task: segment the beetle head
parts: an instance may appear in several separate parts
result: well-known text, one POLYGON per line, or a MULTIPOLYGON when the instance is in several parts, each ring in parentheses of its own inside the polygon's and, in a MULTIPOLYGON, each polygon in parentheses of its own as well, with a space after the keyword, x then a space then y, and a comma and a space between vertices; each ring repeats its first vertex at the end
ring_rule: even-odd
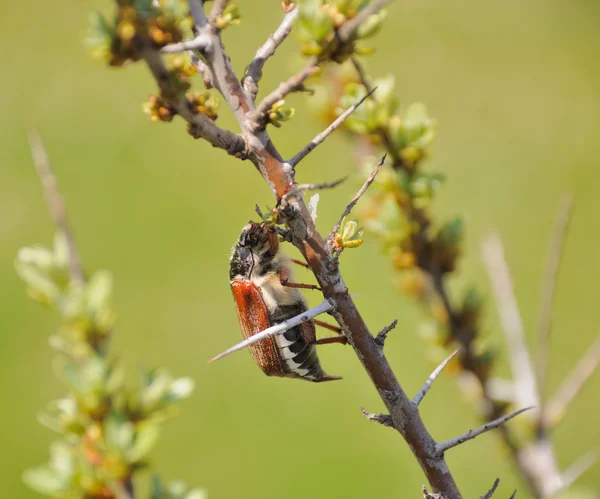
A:
POLYGON ((277 236, 275 232, 267 227, 264 223, 249 222, 243 229, 237 242, 233 249, 230 265, 230 279, 240 275, 249 279, 254 269, 259 270, 264 267, 269 265, 277 253, 278 245, 277 236))

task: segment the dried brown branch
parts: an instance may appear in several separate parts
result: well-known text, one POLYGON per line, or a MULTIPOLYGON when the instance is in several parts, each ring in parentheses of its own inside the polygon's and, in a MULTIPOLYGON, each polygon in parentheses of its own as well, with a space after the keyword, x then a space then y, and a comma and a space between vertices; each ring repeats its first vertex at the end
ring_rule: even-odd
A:
POLYGON ((354 197, 346 207, 344 211, 339 219, 334 225, 330 232, 329 236, 327 237, 327 241, 331 242, 334 238, 342 223, 345 217, 348 216, 351 211, 368 188, 372 184, 376 177, 379 172, 383 166, 387 155, 384 155, 377 164, 360 189, 354 197))
POLYGON ((536 367, 538 387, 541 401, 540 409, 543 413, 543 407, 550 347, 550 339, 552 324, 552 311, 556 282, 561 262, 564 243, 568 229, 572 204, 572 196, 568 194, 561 199, 555 221, 554 231, 547 262, 544 280, 542 286, 540 312, 538 323, 538 347, 536 355, 536 367))
POLYGON ((385 414, 381 414, 371 413, 367 411, 363 408, 361 408, 361 412, 367 419, 371 421, 376 422, 384 426, 393 427, 393 422, 391 416, 385 414))
POLYGON ((420 403, 427 393, 433 384, 433 383, 438 377, 451 360, 460 352, 460 348, 453 352, 434 370, 425 383, 413 399, 413 404, 418 407, 420 403))
POLYGON ((479 498, 482 499, 491 499, 495 492, 500 482, 500 478, 496 478, 491 489, 484 495, 479 498))
POLYGON ((561 421, 569 406, 581 391, 586 383, 598 368, 600 364, 600 334, 564 380, 555 393, 548 402, 545 410, 543 414, 543 427, 548 428, 552 428, 561 421))
POLYGON ((294 21, 298 17, 299 9, 295 8, 287 14, 278 28, 258 50, 253 60, 250 64, 245 75, 242 79, 243 88, 251 100, 255 101, 258 91, 258 84, 262 75, 262 71, 265 63, 273 55, 280 44, 285 40, 292 30, 294 21))
POLYGON ((470 430, 464 434, 441 443, 436 444, 436 450, 440 455, 452 448, 462 444, 467 441, 473 439, 482 434, 499 427, 511 419, 526 411, 533 409, 533 407, 527 407, 506 415, 502 416, 475 429, 470 430))
POLYGON ((398 322, 397 318, 391 323, 380 331, 378 333, 375 338, 375 340, 376 344, 383 348, 388 335, 390 331, 392 331, 396 327, 398 323, 398 322))
POLYGON ((347 109, 334 121, 324 130, 320 133, 308 144, 292 158, 287 162, 293 167, 294 167, 319 145, 325 141, 331 133, 344 123, 347 118, 377 89, 374 88, 368 92, 366 96, 361 99, 356 103, 347 109))
POLYGON ((68 249, 70 280, 81 283, 85 281, 85 275, 81 263, 81 259, 77 250, 75 242, 68 220, 65 204, 59 190, 56 178, 51 168, 48 155, 42 140, 37 131, 33 129, 29 134, 30 147, 34 163, 43 188, 49 211, 52 217, 57 230, 61 232, 65 238, 68 249))
POLYGON ((483 242, 481 247, 482 255, 493 288, 500 320, 505 333, 509 352, 509 360, 516 389, 516 405, 539 405, 539 396, 533 367, 526 344, 522 321, 514 293, 513 285, 508 266, 505 260, 503 246, 499 235, 494 233, 483 242))

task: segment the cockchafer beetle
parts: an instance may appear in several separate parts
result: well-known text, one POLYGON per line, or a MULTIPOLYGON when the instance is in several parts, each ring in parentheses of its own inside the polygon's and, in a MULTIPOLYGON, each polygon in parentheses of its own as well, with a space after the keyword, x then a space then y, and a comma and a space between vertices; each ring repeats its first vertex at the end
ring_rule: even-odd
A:
MULTIPOLYGON (((291 276, 290 261, 279 252, 279 243, 277 231, 265 223, 249 222, 243 229, 240 236, 233 249, 230 261, 230 281, 239 321, 244 337, 248 338, 274 325, 278 324, 307 311, 307 305, 298 288, 316 288, 316 286, 288 282, 291 276)), ((249 347, 254 360, 266 375, 302 379, 313 382, 319 382, 337 380, 342 378, 327 375, 320 365, 315 346, 319 344, 332 343, 347 343, 344 335, 316 340, 315 324, 321 325, 340 334, 339 328, 312 319, 290 329, 283 334, 263 339, 249 347)))

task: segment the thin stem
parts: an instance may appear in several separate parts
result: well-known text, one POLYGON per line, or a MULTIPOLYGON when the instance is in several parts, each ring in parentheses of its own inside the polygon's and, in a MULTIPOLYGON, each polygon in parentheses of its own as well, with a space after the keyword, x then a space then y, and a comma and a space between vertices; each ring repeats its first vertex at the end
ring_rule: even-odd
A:
POLYGON ((81 259, 77 250, 75 242, 68 220, 65 204, 59 190, 56 178, 51 168, 48 155, 42 140, 37 131, 33 129, 29 134, 30 147, 34 163, 43 188, 49 211, 58 230, 62 233, 65 238, 68 249, 70 280, 81 283, 85 281, 85 275, 81 263, 81 259))
POLYGON ((348 108, 334 121, 324 130, 320 133, 308 144, 287 162, 293 167, 294 167, 313 150, 327 139, 331 133, 344 123, 349 116, 377 89, 373 88, 367 95, 348 108))
POLYGON ((564 243, 568 229, 572 204, 572 195, 566 194, 561 200, 556 217, 553 236, 547 261, 545 275, 542 286, 540 312, 538 323, 538 346, 536 358, 536 368, 539 391, 542 405, 540 409, 543 413, 543 404, 546 384, 550 345, 550 340, 552 325, 552 312, 557 278, 562 258, 564 243))
POLYGON ((262 76, 262 71, 266 62, 275 52, 281 43, 285 40, 292 30, 294 22, 298 16, 299 8, 296 8, 287 14, 278 28, 258 50, 245 75, 242 79, 242 83, 245 91, 254 102, 258 91, 258 84, 262 76))
POLYGON ((555 427, 563 417, 569 406, 581 391, 586 383, 595 372, 600 364, 600 334, 561 384, 552 398, 548 401, 543 417, 543 427, 555 427))
POLYGON ((344 219, 351 211, 368 188, 373 182, 384 164, 387 155, 384 155, 377 164, 374 169, 368 177, 361 188, 347 206, 339 219, 333 226, 327 239, 329 241, 333 241, 335 235, 339 229, 344 219))
POLYGON ((455 447, 475 438, 480 435, 496 428, 497 428, 520 414, 526 411, 533 409, 535 407, 527 407, 498 418, 475 429, 470 430, 464 434, 436 445, 436 451, 441 454, 454 447, 455 447))
POLYGON ((500 482, 500 478, 496 478, 491 489, 484 495, 479 498, 482 499, 491 499, 495 492, 500 482))
POLYGON ((283 99, 290 93, 302 90, 304 87, 304 81, 309 77, 314 74, 317 69, 319 61, 316 56, 309 58, 306 64, 300 71, 281 84, 261 101, 254 112, 250 114, 249 119, 252 121, 260 121, 261 116, 265 114, 276 102, 283 99))

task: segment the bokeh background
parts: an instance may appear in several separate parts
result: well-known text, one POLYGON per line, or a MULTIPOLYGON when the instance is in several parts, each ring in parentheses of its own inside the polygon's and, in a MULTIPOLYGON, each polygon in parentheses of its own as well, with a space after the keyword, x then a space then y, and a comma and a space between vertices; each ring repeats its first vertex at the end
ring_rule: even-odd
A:
MULTIPOLYGON (((241 338, 227 280, 229 250, 244 223, 255 216, 252 206, 272 202, 267 188, 250 163, 242 163, 188 136, 181 121, 150 125, 140 106, 154 86, 142 65, 116 70, 91 61, 82 44, 90 10, 110 10, 111 1, 4 2, 0 19, 2 55, 0 141, 0 489, 4 498, 36 498, 21 482, 22 469, 46 461, 51 432, 37 424, 35 413, 64 391, 53 375, 47 338, 58 322, 51 312, 28 300, 13 268, 13 258, 21 245, 51 242, 53 229, 30 158, 25 131, 34 122, 40 129, 65 196, 86 268, 108 268, 115 274, 118 323, 112 348, 134 378, 139 365, 168 367, 175 375, 192 375, 198 388, 178 419, 167 426, 152 460, 165 479, 180 478, 207 489, 211 498, 417 498, 424 479, 406 444, 392 431, 367 422, 360 414, 360 405, 376 412, 382 405, 351 349, 332 346, 320 349, 326 371, 343 376, 345 381, 320 385, 264 377, 244 352, 207 367, 205 360, 241 338)), ((530 342, 534 342, 541 276, 560 194, 572 191, 575 205, 556 296, 550 387, 554 389, 599 330, 600 211, 600 63, 600 3, 591 0, 547 1, 407 0, 394 3, 367 66, 372 75, 395 74, 400 102, 424 101, 438 121, 438 137, 429 167, 449 176, 433 207, 440 219, 461 213, 466 220, 467 236, 459 277, 451 284, 459 291, 472 282, 490 296, 479 252, 480 239, 493 227, 503 236, 530 342)), ((387 354, 407 392, 414 393, 432 369, 418 332, 426 316, 411 299, 397 294, 387 260, 379 254, 376 242, 370 241, 343 257, 342 269, 363 313, 374 332, 397 317, 400 323, 387 342, 387 354)), ((518 487, 527 496, 493 433, 453 450, 447 458, 466 497, 479 497, 499 475, 503 498, 518 487)), ((562 467, 600 444, 598 425, 600 377, 596 376, 575 403, 554 438, 562 467)), ((276 0, 239 1, 245 22, 225 32, 225 42, 239 73, 282 16, 276 0)), ((451 376, 444 376, 422 405, 422 413, 434 436, 443 440, 475 426, 476 418, 451 376)), ((312 182, 336 179, 355 168, 349 141, 339 133, 300 166, 298 179, 312 182)), ((291 155, 321 128, 305 108, 305 96, 292 97, 298 116, 272 135, 283 153, 291 155)), ((300 64, 297 41, 291 38, 267 67, 261 89, 270 89, 300 64)), ((318 225, 326 231, 356 188, 351 182, 321 196, 318 225)), ((492 302, 486 308, 485 324, 495 346, 506 351, 492 302)), ((577 485, 599 490, 598 464, 577 485)), ((223 107, 221 126, 236 126, 223 107)), ((502 353, 497 374, 507 374, 506 359, 502 353)))

